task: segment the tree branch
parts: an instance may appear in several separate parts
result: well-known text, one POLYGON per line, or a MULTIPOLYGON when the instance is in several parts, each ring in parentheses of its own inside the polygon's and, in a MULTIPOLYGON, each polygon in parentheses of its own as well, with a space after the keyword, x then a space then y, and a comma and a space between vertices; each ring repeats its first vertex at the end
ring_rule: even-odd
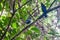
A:
POLYGON ((11 23, 13 17, 15 13, 14 11, 15 9, 14 10, 15 6, 15 0, 13 2, 13 12, 12 16, 11 16, 8 24, 6 29, 4 33, 1 37, 0 40, 4 40, 2 39, 4 38, 6 34, 9 29, 9 27, 11 23))
MULTIPOLYGON (((24 28, 13 37, 10 39, 13 40, 25 30, 31 27, 31 25, 32 25, 37 21, 45 16, 44 13, 33 22, 24 28)), ((46 14, 60 7, 60 6, 56 6, 58 7, 55 7, 51 9, 47 10, 46 14)))

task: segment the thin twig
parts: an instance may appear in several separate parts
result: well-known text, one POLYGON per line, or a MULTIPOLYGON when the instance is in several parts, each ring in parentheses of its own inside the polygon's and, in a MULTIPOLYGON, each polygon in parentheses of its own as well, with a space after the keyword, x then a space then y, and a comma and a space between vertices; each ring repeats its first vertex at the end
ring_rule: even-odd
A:
POLYGON ((33 21, 34 20, 36 19, 32 16, 32 13, 31 15, 29 10, 28 12, 29 16, 32 17, 33 21))
POLYGON ((38 0, 36 0, 36 5, 38 12, 38 14, 40 14, 39 5, 38 4, 38 0))
POLYGON ((49 8, 50 9, 55 2, 57 0, 54 0, 51 4, 49 8))
POLYGON ((20 9, 21 3, 20 5, 21 1, 22 0, 18 0, 18 5, 20 9))
POLYGON ((20 9, 25 5, 31 1, 32 0, 30 0, 28 1, 21 6, 17 9, 16 8, 15 12, 20 9))

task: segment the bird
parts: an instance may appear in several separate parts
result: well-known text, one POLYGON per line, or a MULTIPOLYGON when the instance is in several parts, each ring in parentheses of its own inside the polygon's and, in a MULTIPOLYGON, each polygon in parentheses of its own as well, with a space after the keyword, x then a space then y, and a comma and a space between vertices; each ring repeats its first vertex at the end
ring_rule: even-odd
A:
POLYGON ((46 6, 42 3, 41 2, 41 7, 43 12, 44 12, 48 11, 46 10, 46 6))
POLYGON ((46 18, 49 16, 45 13, 43 13, 43 16, 46 18))
POLYGON ((26 21, 25 23, 27 24, 31 23, 31 18, 29 17, 26 21))
POLYGON ((47 17, 47 13, 46 15, 47 11, 46 7, 42 2, 41 4, 41 8, 43 12, 43 16, 46 17, 47 17))

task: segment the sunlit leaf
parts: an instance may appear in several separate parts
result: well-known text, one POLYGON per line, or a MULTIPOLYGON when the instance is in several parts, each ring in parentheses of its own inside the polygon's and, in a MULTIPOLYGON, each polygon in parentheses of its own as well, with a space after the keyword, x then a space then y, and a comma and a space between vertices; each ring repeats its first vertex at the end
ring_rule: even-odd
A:
POLYGON ((17 24, 16 23, 12 23, 12 27, 16 29, 17 28, 17 24))

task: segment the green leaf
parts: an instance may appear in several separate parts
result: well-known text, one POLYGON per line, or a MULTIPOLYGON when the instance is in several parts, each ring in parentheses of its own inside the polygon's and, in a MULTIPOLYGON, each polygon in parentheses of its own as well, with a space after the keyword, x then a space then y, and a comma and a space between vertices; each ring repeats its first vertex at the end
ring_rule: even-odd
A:
POLYGON ((12 26, 15 30, 17 27, 17 25, 15 21, 13 24, 12 22, 12 26))
POLYGON ((25 32, 26 35, 29 35, 33 32, 31 30, 27 30, 29 31, 25 32))
POLYGON ((22 0, 23 5, 25 2, 26 4, 26 0, 22 0))
POLYGON ((48 34, 53 35, 59 34, 53 29, 52 28, 48 34))
POLYGON ((45 36, 44 35, 44 40, 49 40, 49 38, 45 36))
POLYGON ((31 30, 37 33, 40 33, 40 31, 37 27, 33 27, 32 29, 31 27, 31 30))
POLYGON ((0 12, 2 9, 2 3, 0 3, 0 12))
POLYGON ((8 36, 3 39, 5 40, 10 40, 9 36, 8 36))
POLYGON ((6 35, 7 38, 9 36, 9 32, 7 32, 6 35))
POLYGON ((5 5, 6 11, 10 10, 9 9, 9 5, 7 1, 5 5))
POLYGON ((31 36, 33 38, 38 38, 36 37, 40 36, 40 34, 34 33, 32 33, 31 36))

